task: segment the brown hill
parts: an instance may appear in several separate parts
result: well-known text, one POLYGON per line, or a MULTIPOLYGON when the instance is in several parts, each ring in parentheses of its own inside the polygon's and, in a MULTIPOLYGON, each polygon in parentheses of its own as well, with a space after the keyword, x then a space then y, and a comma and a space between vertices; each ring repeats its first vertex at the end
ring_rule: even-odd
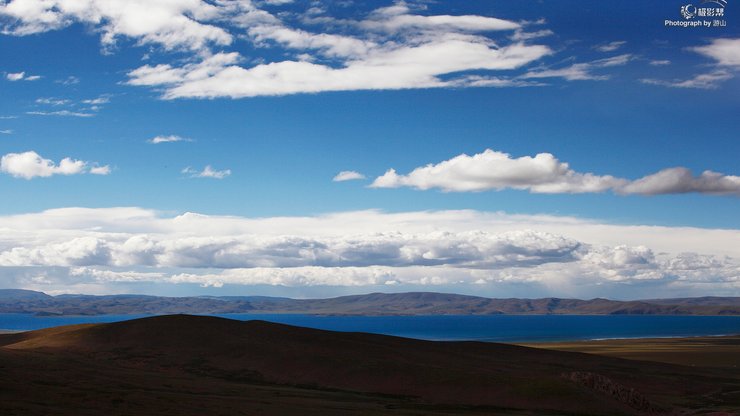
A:
POLYGON ((331 332, 256 321, 243 322, 217 318, 179 315, 156 317, 109 324, 79 325, 0 336, 0 413, 5 414, 268 414, 672 414, 677 411, 691 413, 714 409, 740 408, 740 375, 718 369, 700 369, 501 344, 470 342, 432 342, 369 334, 331 332))

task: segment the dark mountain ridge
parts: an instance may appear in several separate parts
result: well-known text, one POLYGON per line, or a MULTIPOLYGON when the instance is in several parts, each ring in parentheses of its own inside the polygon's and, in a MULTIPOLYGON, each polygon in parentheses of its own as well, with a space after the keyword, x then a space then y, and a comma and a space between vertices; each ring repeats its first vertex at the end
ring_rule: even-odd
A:
POLYGON ((2 289, 0 293, 0 313, 32 313, 54 315, 147 314, 171 314, 180 313, 203 314, 252 313, 283 313, 337 315, 480 315, 503 314, 566 314, 589 315, 627 314, 683 315, 740 315, 740 297, 714 297, 620 301, 598 298, 588 300, 555 298, 523 299, 514 298, 498 299, 464 295, 427 292, 392 293, 375 293, 323 299, 296 299, 260 296, 234 296, 168 297, 141 295, 68 295, 50 296, 41 292, 12 289, 2 289))

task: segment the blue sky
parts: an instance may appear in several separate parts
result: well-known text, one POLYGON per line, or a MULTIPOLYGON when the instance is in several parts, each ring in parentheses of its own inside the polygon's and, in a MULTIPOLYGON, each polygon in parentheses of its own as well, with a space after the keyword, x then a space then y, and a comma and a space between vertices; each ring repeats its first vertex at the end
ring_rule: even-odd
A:
POLYGON ((440 290, 495 295, 641 297, 704 294, 739 294, 740 130, 740 35, 735 4, 701 3, 691 10, 722 8, 722 18, 682 17, 681 2, 424 2, 215 1, 127 2, 87 0, 79 11, 71 1, 0 1, 0 154, 2 161, 0 227, 9 230, 0 242, 0 284, 54 292, 198 294, 233 292, 315 296, 383 290, 440 290), (665 20, 691 22, 718 19, 723 27, 667 27, 665 20), (207 219, 205 228, 189 228, 188 211, 207 219), (210 231, 232 220, 239 231, 210 231), (357 219, 338 224, 331 215, 357 219), (358 179, 337 181, 340 171, 358 179))

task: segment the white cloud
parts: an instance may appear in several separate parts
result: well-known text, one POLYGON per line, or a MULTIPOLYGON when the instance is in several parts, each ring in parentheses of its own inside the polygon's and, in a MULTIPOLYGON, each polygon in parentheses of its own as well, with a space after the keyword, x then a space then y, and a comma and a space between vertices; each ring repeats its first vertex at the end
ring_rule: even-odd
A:
POLYGON ((452 31, 460 30, 473 32, 513 30, 521 27, 519 23, 496 18, 472 15, 455 16, 447 15, 426 16, 410 14, 411 10, 405 5, 398 3, 396 5, 379 9, 373 12, 368 19, 359 24, 366 28, 391 32, 397 32, 412 29, 419 30, 452 31))
POLYGON ((651 60, 649 63, 650 65, 655 66, 661 66, 670 65, 672 61, 668 60, 651 60))
POLYGON ((686 193, 721 194, 740 195, 740 177, 707 171, 696 177, 686 168, 681 167, 666 169, 656 173, 633 181, 608 175, 601 175, 577 172, 570 168, 568 163, 562 162, 549 153, 540 153, 533 157, 527 156, 515 158, 506 153, 487 149, 483 152, 472 156, 463 154, 442 162, 419 167, 406 175, 398 174, 394 169, 390 169, 373 181, 371 188, 389 188, 410 187, 421 190, 438 189, 448 192, 476 192, 490 190, 512 189, 527 190, 533 193, 585 193, 613 191, 619 194, 639 194, 648 195, 686 193))
POLYGON ((188 142, 192 141, 191 139, 182 137, 177 135, 159 135, 147 141, 148 143, 153 144, 169 143, 176 142, 184 142, 182 141, 188 142))
MULTIPOLYGON (((272 14, 258 7, 264 4, 247 0, 209 2, 200 0, 12 0, 0 5, 0 16, 6 15, 3 33, 20 36, 60 29, 76 23, 88 24, 101 34, 101 43, 107 48, 114 46, 118 38, 128 38, 140 45, 158 45, 165 49, 191 50, 191 56, 173 64, 146 65, 128 72, 129 84, 153 87, 163 90, 163 99, 179 98, 246 97, 332 91, 475 86, 523 86, 521 82, 501 82, 498 78, 482 75, 488 82, 470 78, 466 71, 493 71, 517 69, 552 53, 546 45, 526 45, 525 41, 548 35, 547 29, 531 33, 522 33, 522 23, 487 16, 467 15, 425 15, 413 11, 402 2, 372 11, 361 20, 335 19, 319 11, 320 18, 331 21, 321 34, 289 25, 290 16, 272 14), (238 37, 245 39, 257 49, 280 47, 280 57, 287 54, 289 58, 267 60, 252 66, 243 65, 240 53, 222 50, 238 37), (516 30, 512 43, 489 38, 491 32, 516 30)), ((314 6, 305 12, 306 19, 318 12, 314 6)))
POLYGON ((95 113, 89 113, 76 111, 66 110, 62 110, 58 111, 30 111, 25 113, 30 115, 51 116, 74 117, 86 118, 95 116, 95 113))
POLYGON ((491 286, 514 284, 549 288, 550 293, 573 294, 586 287, 603 296, 623 285, 651 284, 651 294, 677 286, 705 285, 703 290, 712 293, 712 288, 740 292, 740 247, 736 244, 740 231, 690 228, 613 225, 567 217, 514 215, 472 211, 407 212, 390 214, 374 211, 349 212, 310 217, 250 218, 200 215, 189 213, 170 218, 139 208, 82 209, 69 208, 30 214, 0 217, 0 276, 8 269, 17 277, 25 267, 49 268, 44 278, 51 285, 95 284, 100 285, 131 282, 190 283, 216 287, 227 284, 299 286, 455 285, 482 284, 491 286), (61 268, 69 268, 66 277, 53 277, 61 268))
POLYGON ((365 179, 365 175, 355 171, 340 171, 332 180, 336 182, 365 179))
POLYGON ((740 68, 740 38, 718 38, 713 40, 707 45, 690 48, 690 50, 714 59, 718 65, 727 67, 740 68))
POLYGON ((669 81, 665 80, 647 78, 639 80, 643 83, 654 85, 658 85, 677 88, 717 89, 721 83, 730 79, 734 78, 734 75, 726 70, 718 69, 708 73, 696 75, 695 77, 684 80, 673 80, 669 81))
POLYGON ((544 29, 537 31, 532 32, 528 32, 521 30, 517 30, 511 37, 512 40, 517 41, 525 41, 549 36, 554 35, 554 32, 548 29, 544 29))
POLYGON ((89 172, 90 174, 99 175, 104 175, 102 176, 108 175, 111 173, 111 169, 109 165, 106 165, 102 166, 94 166, 90 168, 89 172))
POLYGON ((67 76, 69 77, 63 79, 57 80, 55 82, 66 86, 79 84, 80 80, 78 77, 74 76, 67 76))
POLYGON ((612 52, 620 48, 625 44, 626 44, 626 41, 615 41, 597 46, 594 48, 598 51, 603 52, 612 52))
POLYGON ((60 29, 77 22, 90 25, 101 33, 101 42, 108 47, 113 46, 119 36, 134 39, 139 43, 160 45, 166 49, 184 48, 194 50, 199 50, 212 43, 218 45, 229 45, 233 37, 223 29, 206 23, 221 18, 218 6, 199 0, 12 0, 0 6, 0 14, 10 18, 3 28, 4 33, 22 36, 60 29))
POLYGON ((214 170, 210 165, 206 165, 204 169, 201 171, 196 170, 190 167, 186 167, 180 172, 188 175, 192 178, 203 178, 222 179, 231 175, 231 169, 219 170, 214 170))
POLYGON ((698 176, 694 176, 688 168, 676 167, 662 170, 656 173, 631 182, 617 191, 617 192, 649 195, 687 193, 697 192, 695 193, 740 195, 740 176, 724 175, 720 173, 709 171, 704 171, 698 176))
POLYGON ((9 81, 14 81, 12 82, 24 80, 25 81, 33 81, 37 80, 41 78, 41 76, 35 75, 29 75, 27 76, 25 72, 20 72, 16 73, 6 73, 6 79, 9 81))
MULTIPOLYGON (((218 52, 178 67, 166 64, 142 66, 129 73, 129 84, 164 88, 165 99, 229 97, 234 98, 330 91, 474 86, 464 75, 443 79, 445 75, 474 70, 496 71, 518 68, 551 53, 550 49, 542 45, 526 45, 522 41, 499 46, 488 38, 471 33, 493 30, 512 30, 519 27, 518 23, 483 16, 425 16, 411 14, 406 6, 397 6, 377 10, 365 20, 339 23, 366 32, 355 37, 340 33, 315 33, 287 26, 283 21, 248 2, 230 5, 231 22, 244 29, 253 43, 260 48, 267 48, 276 44, 296 53, 294 59, 268 62, 249 67, 238 65, 243 60, 238 53, 218 52)), ((475 86, 491 86, 480 81, 475 86)))
POLYGON ((85 104, 96 106, 109 103, 110 101, 110 97, 106 95, 105 95, 92 99, 88 99, 82 100, 82 103, 85 104))
POLYGON ((6 75, 6 79, 10 81, 18 81, 23 79, 25 74, 24 72, 19 72, 21 73, 7 73, 6 75))
POLYGON ((219 53, 200 62, 176 68, 169 65, 143 66, 129 73, 130 85, 166 86, 164 98, 203 98, 226 97, 238 98, 265 95, 280 95, 329 91, 418 88, 433 88, 449 86, 462 86, 460 80, 444 81, 438 77, 447 74, 475 69, 488 70, 515 69, 549 53, 549 49, 545 46, 516 44, 498 48, 492 48, 483 43, 451 37, 442 38, 416 46, 403 46, 392 49, 375 51, 363 59, 348 61, 344 67, 336 68, 326 65, 303 61, 286 61, 261 64, 247 69, 233 64, 239 55, 219 53))
POLYGON ((540 69, 530 71, 520 76, 525 79, 534 78, 563 78, 569 81, 584 80, 605 80, 609 79, 609 75, 602 75, 594 74, 592 70, 602 68, 625 65, 633 59, 632 54, 624 54, 585 63, 577 63, 570 66, 558 69, 540 69))
POLYGON ((0 160, 0 171, 17 178, 30 179, 37 177, 49 177, 55 175, 71 175, 87 173, 102 175, 106 175, 111 172, 109 166, 95 166, 89 169, 89 163, 84 161, 68 158, 64 158, 57 164, 53 161, 42 157, 37 153, 33 151, 28 151, 23 153, 9 153, 3 156, 0 160))
POLYGON ((45 98, 39 98, 34 101, 38 104, 51 105, 55 106, 64 105, 70 103, 70 100, 66 99, 62 99, 47 97, 43 97, 45 98))
MULTIPOLYGON (((639 80, 646 84, 659 85, 668 87, 681 88, 714 89, 718 88, 722 83, 735 77, 735 73, 731 71, 740 69, 740 39, 724 38, 713 39, 708 45, 689 48, 689 50, 700 54, 715 60, 712 70, 684 80, 680 79, 666 80, 649 78, 639 80)), ((669 65, 670 61, 652 61, 652 65, 661 64, 665 63, 669 65)))
POLYGON ((5 130, 0 130, 0 134, 12 134, 13 132, 13 130, 7 129, 5 130))
POLYGON ((579 173, 571 169, 568 164, 560 161, 550 153, 540 153, 533 157, 527 156, 515 158, 506 153, 486 149, 484 152, 471 156, 463 154, 446 161, 417 168, 407 175, 399 175, 392 168, 375 180, 370 187, 387 188, 410 187, 423 190, 435 188, 457 192, 472 191, 499 190, 508 188, 528 190, 534 193, 569 193, 602 192, 621 185, 626 181, 610 176, 600 176, 589 173, 579 173))

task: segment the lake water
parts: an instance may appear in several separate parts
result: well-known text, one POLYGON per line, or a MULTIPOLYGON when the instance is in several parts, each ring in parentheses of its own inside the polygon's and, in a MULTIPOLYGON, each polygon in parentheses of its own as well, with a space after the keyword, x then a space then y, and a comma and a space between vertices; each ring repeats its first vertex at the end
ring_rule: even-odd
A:
MULTIPOLYGON (((502 315, 480 316, 323 316, 283 314, 227 314, 218 316, 242 320, 252 320, 257 319, 300 326, 329 330, 366 332, 432 340, 468 340, 510 342, 659 337, 714 336, 719 335, 740 334, 740 316, 671 316, 637 315, 578 316, 574 315, 502 315)), ((71 324, 113 322, 143 317, 147 315, 56 316, 52 317, 36 316, 29 314, 0 314, 0 329, 13 330, 30 330, 71 324)))

